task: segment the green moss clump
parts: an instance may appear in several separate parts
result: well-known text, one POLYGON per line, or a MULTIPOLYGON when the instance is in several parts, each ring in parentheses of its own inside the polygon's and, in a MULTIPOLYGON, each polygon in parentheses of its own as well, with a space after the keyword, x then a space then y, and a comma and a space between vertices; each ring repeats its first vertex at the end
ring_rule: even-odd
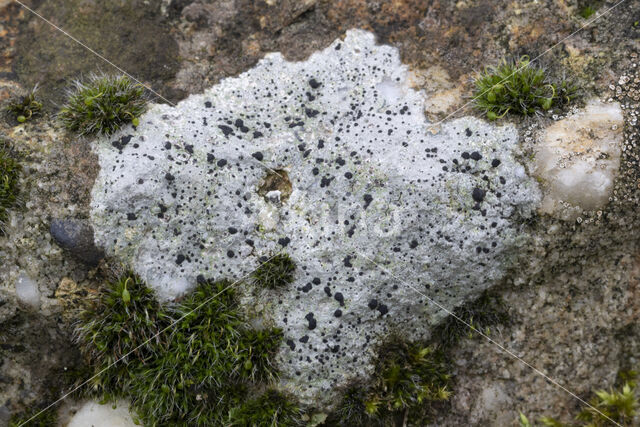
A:
POLYGON ((266 262, 263 260, 263 264, 255 270, 252 276, 254 284, 260 287, 274 289, 285 286, 293 281, 296 268, 295 263, 288 254, 283 253, 274 256, 266 262))
POLYGON ((380 347, 380 352, 375 365, 373 382, 367 389, 352 387, 346 392, 340 405, 328 420, 328 425, 388 425, 398 418, 404 418, 418 425, 427 421, 433 411, 433 404, 448 400, 451 395, 449 367, 445 361, 445 355, 441 350, 418 343, 408 343, 393 337, 389 342, 380 347))
POLYGON ((585 19, 589 19, 596 11, 596 9, 590 5, 589 5, 582 8, 581 9, 579 13, 581 17, 585 19))
MULTIPOLYGON (((630 425, 636 415, 639 405, 636 393, 636 384, 633 382, 627 382, 618 390, 600 390, 595 392, 596 397, 591 400, 590 404, 606 416, 623 425, 630 425)), ((598 412, 588 406, 579 413, 577 419, 586 423, 590 426, 602 426, 609 425, 610 422, 598 412)))
POLYGON ((503 302, 500 298, 485 291, 479 298, 470 303, 460 307, 455 308, 453 312, 454 316, 447 317, 433 332, 433 337, 439 344, 445 348, 449 348, 456 344, 460 339, 466 336, 473 337, 475 329, 489 335, 491 326, 509 323, 509 318, 508 311, 503 302), (456 319, 456 316, 471 325, 473 329, 456 319))
POLYGON ((229 419, 226 425, 236 427, 252 427, 256 426, 275 427, 292 427, 305 425, 302 419, 302 411, 292 402, 290 398, 279 392, 274 390, 268 390, 258 398, 250 400, 243 404, 232 409, 229 414, 229 419))
POLYGON ((408 343, 397 341, 386 345, 376 364, 376 371, 380 373, 374 386, 377 392, 373 398, 367 402, 368 412, 375 413, 381 410, 395 411, 409 409, 423 411, 429 402, 446 400, 450 397, 449 384, 450 376, 448 367, 445 362, 444 354, 439 350, 416 343, 408 343))
MULTIPOLYGON (((566 424, 562 423, 551 417, 543 417, 539 420, 541 425, 551 427, 567 427, 571 426, 590 427, 603 427, 611 425, 610 419, 623 426, 631 426, 638 412, 640 406, 636 381, 637 374, 634 370, 620 374, 620 378, 623 382, 618 389, 608 391, 604 390, 595 391, 595 397, 589 402, 592 407, 586 406, 582 409, 576 417, 578 423, 566 424)), ((521 427, 531 427, 537 424, 529 421, 524 414, 520 414, 520 423, 521 427)))
POLYGON ((368 397, 366 390, 359 386, 350 386, 345 392, 339 405, 336 409, 327 419, 326 426, 361 426, 373 424, 370 416, 367 412, 367 407, 365 403, 368 397))
POLYGON ((0 235, 4 235, 4 225, 8 219, 9 215, 9 209, 15 205, 18 199, 19 187, 19 176, 21 168, 8 144, 0 139, 0 235))
POLYGON ((531 65, 529 56, 523 56, 518 61, 504 61, 498 67, 487 67, 475 80, 475 90, 474 95, 475 107, 486 115, 489 120, 495 120, 504 116, 508 113, 517 114, 526 116, 549 110, 554 107, 561 107, 576 97, 577 88, 567 82, 551 82, 544 69, 531 65))
POLYGON ((93 75, 86 82, 76 81, 74 88, 68 91, 66 102, 62 107, 58 115, 61 122, 68 130, 75 131, 81 135, 104 134, 108 135, 115 132, 130 122, 136 127, 139 123, 139 117, 145 111, 147 100, 145 96, 145 88, 141 85, 133 82, 126 76, 93 75))
POLYGON ((24 426, 35 427, 56 427, 58 424, 58 417, 57 408, 51 407, 34 418, 32 418, 45 408, 39 408, 20 414, 16 414, 11 417, 9 421, 8 427, 20 427, 24 426))
POLYGON ((19 123, 23 123, 41 115, 42 109, 42 103, 36 98, 37 84, 28 94, 16 100, 9 103, 7 110, 19 123))
POLYGON ((145 426, 200 426, 223 425, 231 410, 245 402, 250 391, 277 377, 272 358, 281 344, 282 332, 278 329, 254 330, 243 320, 234 290, 227 281, 201 283, 195 291, 176 304, 165 306, 158 303, 149 289, 134 275, 128 274, 111 285, 99 298, 95 306, 82 316, 83 322, 78 329, 77 339, 94 374, 92 391, 100 397, 107 399, 122 397, 130 399, 133 408, 145 426), (122 361, 113 366, 114 361, 123 357, 122 361))
POLYGON ((84 356, 96 368, 110 368, 92 380, 91 386, 94 392, 100 394, 108 394, 113 391, 130 386, 129 364, 144 364, 154 357, 157 349, 167 347, 166 337, 160 333, 161 326, 168 323, 168 315, 161 309, 152 290, 145 286, 139 277, 131 273, 127 273, 107 287, 103 288, 93 308, 82 313, 80 326, 76 330, 76 341, 81 343, 84 356))

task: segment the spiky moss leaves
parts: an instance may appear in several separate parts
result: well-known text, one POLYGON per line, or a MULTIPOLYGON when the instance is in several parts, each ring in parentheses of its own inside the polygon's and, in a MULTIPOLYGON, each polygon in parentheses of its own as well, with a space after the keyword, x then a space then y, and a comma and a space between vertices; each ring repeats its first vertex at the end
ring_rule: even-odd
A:
POLYGON ((466 336, 471 337, 474 335, 474 331, 480 331, 485 334, 489 334, 492 326, 500 324, 507 324, 510 319, 508 311, 500 297, 484 291, 479 298, 463 306, 458 307, 454 309, 453 316, 448 316, 441 324, 437 326, 433 333, 434 340, 440 345, 445 348, 449 348, 456 344, 460 339, 466 336))
POLYGON ((58 425, 58 413, 56 407, 51 407, 40 414, 38 413, 46 408, 39 407, 30 410, 22 414, 12 416, 9 421, 8 427, 19 427, 23 426, 36 427, 54 427, 58 425), (37 417, 33 418, 36 414, 39 414, 37 417))
POLYGON ((21 168, 15 154, 11 148, 8 142, 4 141, 0 137, 0 235, 4 235, 4 227, 9 215, 9 209, 13 207, 17 201, 19 190, 19 176, 21 168))
POLYGON ((500 297, 485 291, 479 298, 454 310, 455 316, 450 316, 434 330, 430 343, 409 343, 396 336, 391 337, 388 343, 379 348, 377 362, 370 385, 355 384, 345 390, 341 402, 327 420, 326 426, 363 426, 367 425, 384 426, 396 425, 410 420, 413 425, 423 425, 433 417, 436 403, 448 400, 451 394, 451 379, 447 362, 450 358, 451 350, 464 336, 472 336, 474 331, 480 331, 489 335, 491 326, 508 323, 510 319, 507 309, 500 297), (456 317, 471 325, 471 329, 459 320, 456 317))
POLYGON ((388 425, 399 417, 419 423, 424 423, 429 417, 434 403, 447 400, 450 396, 450 370, 443 351, 420 343, 409 343, 395 337, 380 348, 371 384, 368 388, 354 387, 347 390, 341 403, 328 421, 328 425, 388 425))
POLYGON ((229 282, 202 282, 194 292, 178 303, 164 307, 157 302, 151 290, 134 275, 128 274, 112 284, 99 298, 95 307, 86 312, 78 329, 77 339, 96 377, 93 381, 94 393, 107 399, 122 397, 130 399, 134 410, 146 426, 170 425, 175 426, 196 426, 223 425, 227 420, 231 409, 244 403, 250 390, 278 375, 271 359, 281 344, 282 334, 278 329, 252 330, 242 318, 235 293, 229 282), (113 362, 130 353, 114 366, 110 366, 113 362))
POLYGON ((99 395, 130 386, 128 365, 140 363, 144 364, 154 357, 158 349, 167 347, 166 338, 160 334, 162 324, 168 323, 168 315, 162 310, 153 293, 136 275, 129 272, 102 290, 93 308, 82 313, 80 326, 76 329, 76 341, 81 344, 84 356, 94 366, 103 368, 113 365, 106 371, 92 380, 92 387, 99 395), (119 363, 113 364, 120 359, 119 363))
POLYGON ((581 9, 579 13, 581 17, 585 19, 589 19, 594 13, 595 15, 596 10, 595 8, 589 5, 582 8, 581 9))
POLYGON ((595 14, 597 10, 601 5, 601 0, 583 0, 578 2, 578 13, 580 17, 587 20, 591 18, 595 14))
POLYGON ((302 419, 302 413, 298 406, 293 403, 291 398, 275 390, 268 390, 258 398, 250 400, 243 404, 232 409, 229 414, 228 425, 234 427, 251 427, 255 426, 274 427, 288 427, 301 426, 306 424, 302 419))
POLYGON ((531 427, 535 425, 541 425, 551 427, 577 426, 584 427, 603 427, 611 425, 610 419, 623 426, 631 426, 638 412, 640 406, 636 379, 638 374, 634 371, 628 372, 620 373, 619 378, 622 383, 617 389, 605 390, 599 390, 595 392, 595 397, 589 402, 592 407, 586 406, 580 411, 576 417, 577 423, 567 424, 560 422, 554 418, 550 417, 542 417, 539 423, 531 422, 522 412, 519 417, 520 427, 531 427))
POLYGON ((328 417, 326 425, 331 426, 337 425, 362 426, 369 424, 374 424, 372 418, 367 412, 366 402, 368 397, 367 391, 362 386, 350 386, 345 392, 339 405, 333 413, 328 417))
POLYGON ((267 260, 261 260, 262 264, 256 269, 252 275, 253 283, 260 287, 274 289, 285 286, 293 282, 296 265, 289 255, 285 253, 280 253, 267 260))
POLYGON ((132 82, 129 77, 122 75, 118 76, 106 75, 92 75, 86 82, 76 81, 74 87, 67 92, 67 99, 58 114, 60 121, 67 129, 83 135, 102 134, 110 135, 131 122, 135 127, 139 122, 139 117, 145 110, 147 102, 145 95, 145 89, 142 85, 132 82))
POLYGON ((578 89, 567 81, 553 82, 547 75, 544 69, 531 64, 528 56, 524 56, 519 59, 509 61, 505 60, 498 66, 487 67, 475 80, 475 89, 473 98, 476 108, 485 114, 489 120, 495 120, 504 116, 508 113, 526 116, 549 110, 554 107, 561 107, 575 98, 578 89))
POLYGON ((7 110, 19 123, 23 123, 41 115, 42 109, 42 103, 36 98, 37 84, 31 91, 24 96, 18 98, 18 99, 10 101, 7 110))

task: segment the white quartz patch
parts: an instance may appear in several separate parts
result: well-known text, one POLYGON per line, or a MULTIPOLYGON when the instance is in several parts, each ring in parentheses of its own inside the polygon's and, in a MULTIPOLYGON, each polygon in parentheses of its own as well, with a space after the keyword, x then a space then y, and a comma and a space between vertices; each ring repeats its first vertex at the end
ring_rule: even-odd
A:
POLYGON ((558 121, 546 129, 538 141, 534 172, 544 183, 545 193, 540 211, 565 219, 574 219, 584 211, 592 211, 602 209, 609 200, 620 163, 620 155, 623 138, 623 116, 619 103, 608 104, 597 100, 590 100, 582 111, 558 121))
POLYGON ((134 421, 128 409, 129 407, 128 402, 120 401, 115 404, 102 404, 92 401, 88 401, 76 412, 67 425, 67 427, 140 427, 134 421))
POLYGON ((519 136, 512 125, 500 127, 469 117, 444 124, 438 134, 429 133, 424 113, 425 96, 409 87, 407 70, 394 47, 376 45, 372 33, 350 30, 345 37, 303 62, 287 62, 279 53, 267 55, 256 67, 179 103, 175 108, 156 104, 140 119, 140 126, 94 142, 101 168, 92 192, 91 215, 97 243, 113 256, 134 268, 163 299, 175 298, 194 286, 199 278, 237 279, 249 274, 266 258, 284 249, 297 262, 296 281, 282 290, 248 292, 242 302, 284 331, 285 339, 277 359, 282 372, 280 386, 294 393, 302 402, 322 407, 331 403, 343 385, 370 374, 376 346, 394 331, 409 339, 429 338, 431 327, 446 316, 403 282, 451 309, 473 298, 503 278, 519 248, 527 242, 519 219, 530 216, 541 200, 536 183, 516 160, 519 136), (285 200, 282 188, 260 189, 273 171, 289 178, 291 192, 285 200), (387 274, 374 263, 381 264, 394 275, 387 274))
POLYGON ((40 306, 40 297, 41 297, 37 282, 24 273, 21 273, 17 279, 15 284, 16 296, 19 302, 26 306, 37 310, 40 306))

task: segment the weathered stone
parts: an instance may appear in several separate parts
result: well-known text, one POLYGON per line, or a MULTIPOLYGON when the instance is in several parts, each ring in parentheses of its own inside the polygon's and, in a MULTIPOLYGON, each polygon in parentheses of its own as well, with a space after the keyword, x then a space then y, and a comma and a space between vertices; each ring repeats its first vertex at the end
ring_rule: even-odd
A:
POLYGON ((295 282, 281 292, 247 292, 243 303, 254 308, 260 300, 266 317, 284 330, 286 337, 279 358, 282 375, 280 384, 309 404, 328 406, 337 394, 337 387, 370 374, 376 344, 398 327, 407 339, 428 338, 431 326, 447 315, 423 296, 435 297, 443 305, 454 308, 501 280, 527 236, 521 233, 518 218, 530 216, 541 199, 535 182, 515 159, 518 135, 512 126, 497 127, 468 116, 445 124, 437 134, 431 134, 424 116, 424 96, 410 88, 407 70, 392 47, 376 45, 370 32, 352 31, 305 62, 290 63, 277 54, 268 55, 256 68, 181 102, 176 108, 154 105, 135 130, 130 128, 93 144, 102 166, 93 191, 91 218, 98 243, 141 275, 165 299, 175 298, 195 285, 199 275, 216 279, 246 277, 267 257, 285 249, 298 265, 295 282), (274 204, 274 191, 291 192, 274 204))
POLYGON ((64 249, 68 250, 71 254, 87 264, 93 266, 97 265, 104 256, 104 252, 95 246, 93 229, 88 221, 69 218, 64 219, 53 219, 50 226, 50 233, 58 245, 64 249))
POLYGON ((7 413, 16 414, 28 412, 44 403, 56 401, 62 394, 62 390, 69 384, 66 374, 70 368, 81 366, 81 356, 71 341, 70 333, 55 318, 29 312, 17 311, 14 316, 0 323, 0 424, 7 413))
MULTIPOLYGON (((175 75, 178 65, 178 47, 161 15, 159 2, 149 2, 142 0, 130 0, 102 2, 98 1, 71 0, 63 2, 51 1, 37 2, 31 6, 35 11, 67 32, 87 46, 93 49, 118 66, 163 94, 165 98, 174 99, 182 97, 181 93, 173 90, 169 82, 175 75)), ((29 23, 20 33, 16 43, 17 56, 12 68, 20 82, 28 89, 39 83, 39 97, 52 112, 62 101, 70 81, 100 70, 110 73, 119 72, 108 63, 87 52, 86 48, 34 15, 18 8, 29 23)))

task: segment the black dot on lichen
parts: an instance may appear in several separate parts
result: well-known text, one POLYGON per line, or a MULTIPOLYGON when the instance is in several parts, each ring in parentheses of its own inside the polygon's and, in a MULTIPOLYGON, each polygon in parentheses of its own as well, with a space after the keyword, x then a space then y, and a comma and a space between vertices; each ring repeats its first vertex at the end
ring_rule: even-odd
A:
POLYGON ((475 201, 479 203, 483 201, 486 193, 486 191, 477 187, 473 189, 472 196, 475 201))
POLYGON ((308 329, 311 330, 315 329, 317 325, 317 322, 315 318, 313 313, 308 313, 305 317, 305 318, 308 322, 308 329))
POLYGON ((373 197, 369 194, 365 194, 363 198, 365 203, 363 207, 365 210, 369 206, 373 199, 373 197))

